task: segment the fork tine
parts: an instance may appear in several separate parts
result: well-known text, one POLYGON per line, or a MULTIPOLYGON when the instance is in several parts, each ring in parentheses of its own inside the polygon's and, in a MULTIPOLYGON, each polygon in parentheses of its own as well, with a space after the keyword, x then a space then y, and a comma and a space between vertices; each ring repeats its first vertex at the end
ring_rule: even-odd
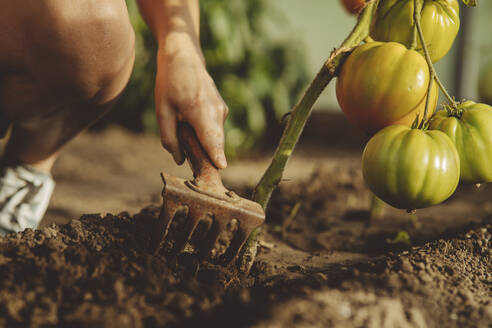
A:
POLYGON ((201 260, 205 259, 213 248, 221 232, 223 231, 224 227, 221 221, 222 220, 219 220, 215 219, 204 241, 199 247, 199 251, 198 256, 200 260, 201 260))
POLYGON ((238 254, 247 240, 249 236, 252 231, 252 229, 246 229, 239 227, 231 242, 229 247, 224 255, 223 260, 224 258, 224 264, 227 264, 231 262, 238 254))
POLYGON ((168 233, 170 224, 178 211, 181 205, 176 203, 174 200, 168 199, 164 199, 163 206, 162 206, 159 218, 160 222, 161 220, 162 228, 162 233, 163 231, 162 240, 164 240, 165 239, 168 233))
POLYGON ((204 217, 203 213, 192 208, 190 208, 188 214, 187 222, 185 228, 176 240, 174 246, 174 251, 172 252, 178 253, 182 251, 186 244, 190 239, 193 234, 199 223, 204 217))
POLYGON ((168 232, 170 224, 179 207, 171 201, 164 200, 161 209, 158 219, 153 226, 149 227, 149 250, 152 252, 156 252, 160 249, 164 242, 168 232))

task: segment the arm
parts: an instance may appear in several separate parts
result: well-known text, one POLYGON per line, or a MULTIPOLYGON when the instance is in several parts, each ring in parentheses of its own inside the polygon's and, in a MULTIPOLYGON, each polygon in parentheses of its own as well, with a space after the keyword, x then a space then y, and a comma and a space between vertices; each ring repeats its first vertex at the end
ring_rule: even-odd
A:
POLYGON ((178 141, 176 128, 178 121, 185 121, 194 127, 200 142, 214 163, 219 168, 225 168, 227 164, 224 153, 224 139, 223 124, 228 112, 228 108, 222 99, 212 79, 206 70, 204 60, 199 41, 199 11, 198 0, 138 0, 141 13, 158 41, 157 68, 155 91, 156 114, 161 134, 161 140, 164 147, 171 153, 178 164, 182 164, 184 160, 183 152, 178 141))

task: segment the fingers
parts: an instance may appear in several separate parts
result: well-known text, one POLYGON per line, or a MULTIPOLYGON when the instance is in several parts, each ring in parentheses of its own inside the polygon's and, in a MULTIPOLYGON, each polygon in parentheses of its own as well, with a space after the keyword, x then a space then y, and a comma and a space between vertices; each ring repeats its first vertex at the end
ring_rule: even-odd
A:
POLYGON ((212 97, 213 101, 205 101, 196 104, 188 110, 180 110, 179 118, 176 109, 171 105, 169 101, 158 101, 156 98, 156 103, 160 104, 157 108, 156 113, 158 124, 160 129, 161 141, 163 147, 171 153, 176 163, 180 165, 184 162, 185 157, 177 135, 177 121, 183 121, 188 122, 194 129, 200 143, 215 166, 220 169, 227 167, 227 162, 224 151, 224 133, 223 124, 228 114, 228 109, 217 91, 217 97, 212 97))
POLYGON ((219 106, 207 105, 203 105, 199 107, 198 115, 193 116, 186 119, 194 128, 201 145, 207 153, 214 164, 217 168, 222 169, 227 167, 227 162, 224 151, 224 133, 223 124, 228 112, 227 106, 222 102, 219 106))
POLYGON ((166 103, 161 103, 159 107, 156 111, 156 116, 160 131, 161 138, 161 142, 163 147, 170 152, 173 157, 175 162, 179 165, 183 164, 185 158, 182 150, 179 144, 177 133, 177 119, 175 110, 166 103))
POLYGON ((228 113, 228 109, 218 91, 212 79, 207 72, 202 61, 191 58, 187 56, 177 56, 171 57, 162 57, 158 64, 155 93, 157 119, 160 128, 162 144, 173 156, 177 164, 182 164, 185 158, 177 135, 177 121, 188 122, 194 129, 200 143, 213 163, 218 168, 225 168, 227 164, 224 152, 224 135, 223 124, 228 113))

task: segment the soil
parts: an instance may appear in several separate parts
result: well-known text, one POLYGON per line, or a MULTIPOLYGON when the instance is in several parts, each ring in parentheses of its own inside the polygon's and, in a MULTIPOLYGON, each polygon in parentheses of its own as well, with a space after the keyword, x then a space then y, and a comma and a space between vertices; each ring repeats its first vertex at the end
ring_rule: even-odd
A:
MULTIPOLYGON (((54 174, 58 184, 52 203, 41 228, 8 235, 0 239, 0 326, 11 327, 196 327, 492 327, 492 263, 491 259, 492 211, 492 187, 461 186, 455 195, 443 204, 411 214, 387 207, 383 216, 369 218, 370 195, 363 183, 360 171, 360 142, 349 145, 320 145, 310 139, 300 145, 278 190, 274 193, 261 238, 258 257, 249 275, 238 274, 234 268, 199 262, 190 250, 172 258, 165 247, 154 253, 151 241, 161 206, 159 170, 181 176, 189 174, 187 169, 176 167, 168 156, 162 152, 156 136, 136 135, 115 128, 100 132, 83 135, 68 146, 55 167, 54 174), (399 233, 410 238, 394 240, 399 233)), ((268 156, 257 156, 233 163, 224 172, 225 183, 246 195, 268 163, 268 156)), ((319 140, 334 139, 328 136, 319 140)))

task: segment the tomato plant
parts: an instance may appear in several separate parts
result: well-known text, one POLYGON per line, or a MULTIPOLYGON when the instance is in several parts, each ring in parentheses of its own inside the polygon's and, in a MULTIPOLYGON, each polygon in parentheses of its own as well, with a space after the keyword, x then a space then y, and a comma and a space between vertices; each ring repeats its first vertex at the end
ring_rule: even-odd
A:
MULTIPOLYGON (((343 64, 337 81, 336 90, 337 98, 341 108, 346 115, 350 122, 370 133, 375 132, 384 127, 393 124, 401 124, 410 126, 419 113, 421 118, 424 111, 429 81, 429 69, 423 56, 415 51, 407 49, 404 45, 393 42, 370 42, 356 48, 343 64)), ((427 117, 431 116, 437 104, 437 97, 438 93, 436 83, 432 89, 428 113, 427 117)))
MULTIPOLYGON (((450 49, 458 32, 460 24, 459 13, 459 4, 457 0, 424 0, 421 15, 421 22, 424 38, 428 47, 432 62, 436 62, 442 58, 450 49)), ((382 41, 392 41, 399 42, 411 48, 414 38, 414 0, 382 0, 379 4, 371 30, 371 35, 375 40, 382 41)), ((419 51, 422 47, 420 41, 416 44, 419 51)))
POLYGON ((341 0, 341 2, 345 9, 351 14, 358 14, 359 12, 363 7, 365 3, 365 0, 341 0))
POLYGON ((422 208, 437 204, 447 199, 455 190, 459 181, 460 163, 457 150, 450 138, 440 130, 425 131, 418 129, 414 129, 401 125, 392 125, 382 130, 370 139, 363 152, 362 167, 364 180, 370 189, 380 198, 387 203, 395 207, 405 209, 413 209, 422 208))
POLYGON ((492 182, 492 107, 484 104, 477 104, 471 101, 467 101, 458 105, 457 110, 450 109, 437 112, 430 122, 430 128, 440 130, 448 135, 454 143, 457 149, 460 159, 461 167, 460 171, 462 181, 473 183, 481 183, 492 182))

